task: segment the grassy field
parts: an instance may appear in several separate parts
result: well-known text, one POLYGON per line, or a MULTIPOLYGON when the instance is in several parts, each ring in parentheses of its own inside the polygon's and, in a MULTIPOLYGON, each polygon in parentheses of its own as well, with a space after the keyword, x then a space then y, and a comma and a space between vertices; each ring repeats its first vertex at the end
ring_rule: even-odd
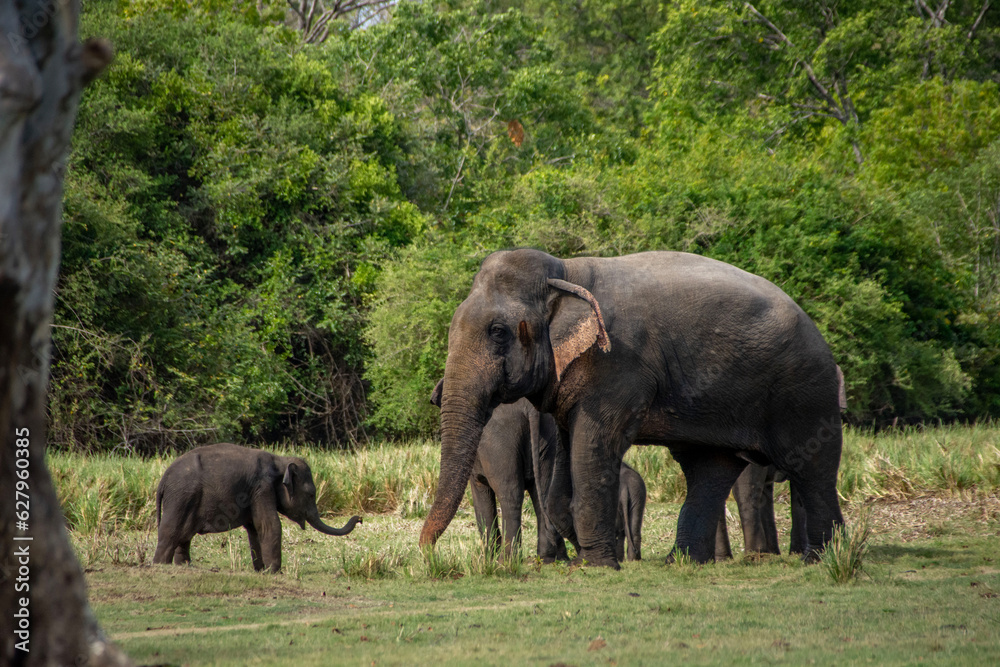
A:
MULTIPOLYGON (((361 510, 366 522, 346 538, 333 538, 284 522, 283 573, 276 576, 253 573, 244 532, 197 537, 192 545, 192 567, 149 566, 156 540, 151 514, 153 489, 168 460, 53 455, 50 460, 88 579, 94 608, 106 631, 140 664, 527 664, 552 665, 661 664, 674 659, 693 664, 772 663, 799 664, 992 664, 1000 653, 1000 456, 1000 428, 981 426, 910 430, 877 436, 849 431, 840 482, 847 521, 855 527, 863 514, 873 530, 861 575, 846 584, 836 584, 824 564, 805 566, 793 557, 745 558, 718 564, 663 563, 671 544, 684 483, 664 449, 633 449, 628 458, 641 471, 650 490, 640 563, 625 563, 621 572, 533 562, 534 518, 527 509, 524 560, 499 565, 482 556, 469 504, 464 504, 430 563, 416 549, 417 536, 436 483, 437 451, 432 443, 377 447, 355 453, 306 453, 321 487, 321 504, 330 523, 361 510)), ((788 512, 786 484, 777 504, 779 531, 787 544, 788 512)), ((742 544, 731 502, 730 532, 738 555, 742 544)))

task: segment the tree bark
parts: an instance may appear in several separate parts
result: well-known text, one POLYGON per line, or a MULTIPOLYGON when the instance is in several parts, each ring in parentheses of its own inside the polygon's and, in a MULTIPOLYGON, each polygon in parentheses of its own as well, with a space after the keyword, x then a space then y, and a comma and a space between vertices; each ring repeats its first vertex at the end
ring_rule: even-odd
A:
POLYGON ((56 493, 45 462, 46 424, 46 395, 49 372, 50 326, 60 254, 61 199, 64 163, 75 119, 80 90, 111 61, 111 49, 104 41, 77 42, 79 0, 24 0, 0 2, 0 611, 0 665, 125 665, 129 660, 103 637, 87 601, 84 577, 68 539, 56 493))

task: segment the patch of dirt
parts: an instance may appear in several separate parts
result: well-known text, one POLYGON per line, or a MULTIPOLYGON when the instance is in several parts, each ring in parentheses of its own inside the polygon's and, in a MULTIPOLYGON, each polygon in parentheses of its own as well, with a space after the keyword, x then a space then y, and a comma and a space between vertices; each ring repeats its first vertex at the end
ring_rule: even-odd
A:
POLYGON ((904 500, 889 500, 883 499, 845 507, 846 518, 849 523, 865 507, 870 511, 870 521, 875 534, 906 542, 949 534, 962 533, 981 536, 997 535, 1000 531, 1000 498, 993 496, 982 496, 969 499, 926 496, 904 500))

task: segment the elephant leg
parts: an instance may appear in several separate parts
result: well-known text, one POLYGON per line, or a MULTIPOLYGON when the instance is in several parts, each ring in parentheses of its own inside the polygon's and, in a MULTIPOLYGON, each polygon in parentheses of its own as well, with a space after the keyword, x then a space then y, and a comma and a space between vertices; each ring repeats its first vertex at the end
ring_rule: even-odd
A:
POLYGON ((679 514, 676 544, 673 550, 685 552, 696 562, 707 562, 714 559, 720 520, 725 520, 725 502, 734 484, 746 465, 746 461, 729 451, 717 448, 703 448, 694 446, 673 453, 681 467, 687 481, 687 496, 679 514))
POLYGON ((579 558, 592 565, 605 566, 620 569, 616 556, 615 533, 619 499, 621 456, 627 449, 629 442, 608 432, 614 426, 595 423, 590 415, 596 412, 582 409, 572 427, 570 455, 573 494, 572 513, 576 535, 580 544, 579 558))
POLYGON ((510 558, 519 552, 521 540, 521 533, 522 513, 524 494, 523 482, 512 487, 504 489, 499 495, 499 500, 502 516, 503 550, 506 558, 510 558))
POLYGON ((264 571, 264 564, 259 536, 252 523, 248 523, 245 527, 248 537, 252 563, 255 571, 264 571))
POLYGON ((185 565, 190 563, 190 544, 191 540, 187 540, 180 543, 176 548, 173 555, 173 563, 176 565, 185 565))
POLYGON ((557 560, 569 560, 564 541, 551 524, 544 509, 538 489, 537 480, 529 482, 526 486, 537 518, 537 556, 545 563, 551 563, 557 560))
POLYGON ((765 539, 763 553, 776 554, 780 555, 780 548, 775 520, 774 503, 774 485, 773 478, 774 470, 773 466, 768 466, 768 475, 765 480, 760 497, 759 514, 762 532, 765 539))
POLYGON ((736 499, 744 537, 744 548, 745 552, 770 553, 779 553, 777 533, 774 521, 773 500, 773 482, 774 470, 773 466, 763 466, 756 464, 749 464, 739 476, 733 488, 733 493, 736 499))
POLYGON ((803 557, 810 562, 818 560, 830 539, 836 527, 843 524, 843 520, 835 487, 831 483, 830 488, 821 487, 809 489, 801 493, 806 521, 807 546, 803 557))
POLYGON ((795 484, 790 484, 791 526, 791 533, 789 549, 790 553, 804 554, 808 548, 808 535, 806 529, 806 513, 795 484))
POLYGON ((552 465, 552 475, 548 490, 548 495, 545 499, 545 512, 554 529, 574 546, 578 556, 582 550, 576 533, 572 511, 573 489, 569 449, 567 444, 569 436, 565 431, 560 431, 561 436, 557 445, 557 454, 552 465))
MULTIPOLYGON (((174 562, 175 552, 186 537, 182 533, 182 522, 163 511, 158 528, 158 536, 156 549, 154 555, 153 562, 159 564, 168 564, 174 562)), ((187 536, 187 542, 191 537, 187 536)))
POLYGON ((177 545, 177 540, 166 534, 161 528, 158 537, 157 546, 154 555, 153 562, 157 564, 166 564, 172 562, 177 545))
POLYGON ((477 525, 484 547, 491 557, 495 556, 498 552, 500 544, 500 535, 495 493, 487 484, 473 477, 470 482, 477 525))
POLYGON ((623 562, 626 557, 626 545, 627 529, 626 525, 627 519, 627 499, 626 495, 623 491, 619 499, 618 511, 616 515, 615 528, 615 554, 619 562, 623 562))
POLYGON ((716 530, 714 560, 719 561, 733 559, 724 510, 722 515, 719 519, 716 530))
POLYGON ((842 448, 842 434, 839 415, 822 417, 797 425, 795 431, 784 434, 778 445, 793 444, 787 450, 783 461, 775 461, 778 467, 786 472, 797 497, 801 502, 805 516, 805 528, 807 543, 803 558, 807 560, 817 560, 832 536, 834 529, 843 523, 836 483, 842 448))
POLYGON ((273 495, 261 494, 254 502, 251 509, 253 526, 259 537, 261 549, 261 555, 265 569, 269 569, 273 573, 280 571, 282 558, 281 551, 281 523, 278 517, 276 500, 273 495))

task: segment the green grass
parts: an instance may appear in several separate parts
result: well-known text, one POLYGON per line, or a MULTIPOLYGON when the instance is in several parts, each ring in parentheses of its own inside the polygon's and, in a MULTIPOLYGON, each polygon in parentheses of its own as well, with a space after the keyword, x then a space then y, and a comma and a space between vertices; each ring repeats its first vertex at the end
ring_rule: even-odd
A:
MULTIPOLYGON (((300 665, 353 664, 492 664, 653 665, 679 659, 692 664, 741 664, 746 662, 910 664, 918 660, 952 664, 988 664, 1000 649, 1000 571, 995 560, 1000 523, 1000 501, 952 499, 911 514, 896 503, 876 501, 873 525, 890 525, 901 516, 929 525, 946 522, 950 529, 911 534, 908 528, 877 531, 870 543, 864 576, 836 585, 821 565, 807 566, 789 556, 737 560, 720 564, 663 563, 672 543, 677 504, 650 504, 644 562, 624 564, 621 572, 562 564, 542 565, 525 558, 517 572, 483 569, 471 514, 463 509, 436 552, 437 564, 428 564, 415 545, 421 521, 389 515, 374 516, 347 538, 328 537, 285 524, 285 573, 274 576, 251 573, 244 535, 200 536, 192 544, 194 563, 191 567, 153 566, 135 564, 114 564, 101 554, 85 562, 93 605, 104 628, 139 664, 300 665), (234 564, 226 547, 235 544, 241 557, 234 564)), ((534 525, 528 521, 526 545, 534 539, 534 525)), ((129 543, 141 542, 144 534, 127 533, 129 543)), ((848 507, 849 524, 856 518, 855 507, 848 507)), ((778 504, 783 518, 788 505, 778 504)))
MULTIPOLYGON (((972 426, 913 427, 876 434, 847 428, 838 488, 843 499, 884 498, 907 498, 929 493, 1000 493, 1000 425, 976 425, 972 426)), ((440 445, 432 441, 416 441, 402 444, 381 443, 359 451, 327 451, 279 448, 278 453, 300 455, 310 463, 317 485, 317 502, 322 513, 334 515, 395 513, 405 518, 423 518, 429 509, 437 485, 440 445)), ((154 491, 163 471, 175 457, 165 456, 148 459, 114 456, 93 456, 55 452, 48 457, 69 527, 85 532, 115 529, 146 529, 154 526, 154 491)), ((681 502, 687 489, 680 469, 664 447, 633 447, 625 459, 643 475, 651 502, 681 502)), ((779 493, 787 493, 787 485, 778 485, 779 493)))
MULTIPOLYGON (((1000 649, 1000 502, 997 498, 1000 428, 982 426, 908 430, 875 436, 849 430, 840 482, 848 528, 839 554, 831 547, 824 564, 807 566, 788 556, 743 559, 735 503, 729 502, 729 525, 736 561, 699 566, 683 558, 667 566, 684 482, 662 448, 633 448, 628 458, 643 473, 650 491, 643 534, 643 563, 625 563, 620 572, 562 564, 542 565, 533 558, 536 521, 526 500, 522 557, 502 561, 486 557, 466 501, 430 558, 418 550, 417 537, 436 482, 438 447, 427 442, 342 453, 304 452, 322 489, 321 506, 329 514, 365 513, 365 522, 346 538, 330 537, 283 521, 283 572, 277 576, 253 573, 244 531, 195 537, 190 567, 150 566, 156 536, 151 516, 153 490, 170 457, 148 460, 54 454, 49 461, 73 527, 72 538, 87 574, 93 606, 104 628, 140 664, 541 664, 729 664, 750 662, 840 664, 991 663, 1000 649), (863 538, 861 516, 866 514, 870 536, 863 538)), ((786 491, 776 501, 778 529, 786 545, 789 523, 786 491)))

